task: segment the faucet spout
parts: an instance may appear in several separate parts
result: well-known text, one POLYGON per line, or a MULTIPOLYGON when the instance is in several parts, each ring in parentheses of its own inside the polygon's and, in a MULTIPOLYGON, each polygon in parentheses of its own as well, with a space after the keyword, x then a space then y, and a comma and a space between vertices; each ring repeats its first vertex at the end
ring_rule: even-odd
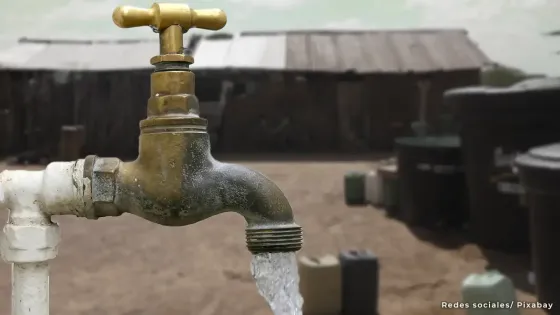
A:
POLYGON ((224 183, 219 184, 223 209, 230 209, 242 215, 247 222, 246 232, 247 246, 252 253, 298 251, 302 245, 302 231, 300 226, 295 223, 292 209, 286 197, 276 184, 260 173, 239 165, 218 163, 214 173, 214 183, 224 183))
MULTIPOLYGON (((211 156, 209 135, 205 130, 206 120, 198 117, 196 109, 184 117, 147 119, 141 122, 140 148, 138 158, 131 162, 123 162, 115 158, 99 158, 91 155, 85 159, 85 176, 91 180, 93 205, 96 217, 115 216, 127 212, 155 223, 167 226, 183 226, 195 223, 224 212, 235 212, 241 214, 247 222, 246 231, 248 249, 253 253, 266 252, 286 252, 300 250, 302 243, 302 230, 294 221, 293 211, 286 197, 277 185, 260 173, 240 165, 219 162, 211 156)), ((192 104, 192 108, 198 108, 198 104, 192 104)), ((193 97, 192 103, 199 102, 193 97)))
POLYGON ((264 226, 284 224, 292 224, 294 220, 292 209, 287 199, 278 186, 265 176, 260 173, 245 167, 239 165, 222 163, 217 162, 211 178, 211 185, 218 185, 220 192, 220 197, 222 205, 216 205, 225 209, 230 209, 244 216, 247 222, 250 227, 264 226))

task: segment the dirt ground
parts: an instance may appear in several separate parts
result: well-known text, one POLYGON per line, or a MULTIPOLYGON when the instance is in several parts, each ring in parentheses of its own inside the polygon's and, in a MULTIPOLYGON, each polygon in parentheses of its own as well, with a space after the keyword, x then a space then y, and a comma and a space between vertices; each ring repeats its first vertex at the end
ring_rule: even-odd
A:
MULTIPOLYGON (((264 301, 258 294, 250 275, 250 255, 244 244, 244 220, 236 214, 223 214, 192 226, 172 228, 159 226, 130 215, 93 221, 70 217, 56 217, 64 234, 58 257, 51 264, 51 313, 58 315, 145 315, 152 314, 181 315, 260 315, 271 314, 264 301)), ((381 273, 380 315, 418 315, 465 314, 458 310, 440 310, 441 301, 460 301, 460 281, 470 273, 482 271, 489 264, 511 275, 519 288, 519 300, 532 301, 534 296, 525 291, 526 266, 522 257, 484 251, 471 244, 463 243, 457 235, 435 235, 428 232, 416 232, 424 241, 399 222, 386 218, 383 212, 371 207, 349 208, 344 205, 342 180, 345 172, 351 170, 369 170, 372 162, 250 162, 243 163, 266 174, 282 188, 291 202, 298 221, 304 228, 305 244, 300 254, 312 256, 337 253, 345 249, 370 249, 380 257, 381 273)), ((0 263, 0 314, 10 314, 10 266, 0 263)), ((545 314, 540 311, 524 310, 521 314, 545 314)), ((0 214, 0 219, 5 219, 6 214, 0 214)))

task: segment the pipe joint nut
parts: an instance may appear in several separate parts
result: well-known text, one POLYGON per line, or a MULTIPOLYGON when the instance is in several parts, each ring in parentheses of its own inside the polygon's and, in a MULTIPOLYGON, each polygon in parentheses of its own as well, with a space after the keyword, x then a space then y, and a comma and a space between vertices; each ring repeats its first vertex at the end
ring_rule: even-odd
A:
POLYGON ((3 259, 8 262, 13 263, 30 263, 46 261, 53 259, 58 255, 58 245, 61 239, 59 226, 54 222, 50 225, 22 225, 6 224, 0 239, 0 252, 3 259))
POLYGON ((92 202, 95 210, 93 215, 88 218, 93 219, 105 216, 115 216, 119 215, 118 209, 114 203, 116 192, 116 179, 121 161, 117 158, 97 158, 94 163, 92 173, 91 188, 92 186, 92 202))

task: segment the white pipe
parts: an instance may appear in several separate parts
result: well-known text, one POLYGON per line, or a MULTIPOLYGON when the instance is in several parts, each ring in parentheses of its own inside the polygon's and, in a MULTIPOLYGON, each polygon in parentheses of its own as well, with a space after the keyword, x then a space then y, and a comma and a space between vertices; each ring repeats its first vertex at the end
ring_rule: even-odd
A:
POLYGON ((20 263, 12 265, 12 314, 45 315, 49 315, 49 266, 48 262, 40 262, 36 263, 20 263))
POLYGON ((0 243, 0 253, 5 261, 12 263, 12 315, 49 315, 49 268, 48 261, 56 257, 60 240, 60 231, 58 225, 50 220, 51 215, 73 214, 79 216, 87 216, 87 210, 91 204, 89 195, 84 195, 84 191, 88 191, 88 181, 83 179, 84 160, 79 160, 75 162, 57 162, 49 164, 44 171, 5 171, 0 174, 0 211, 6 208, 9 212, 8 222, 4 227, 0 243))

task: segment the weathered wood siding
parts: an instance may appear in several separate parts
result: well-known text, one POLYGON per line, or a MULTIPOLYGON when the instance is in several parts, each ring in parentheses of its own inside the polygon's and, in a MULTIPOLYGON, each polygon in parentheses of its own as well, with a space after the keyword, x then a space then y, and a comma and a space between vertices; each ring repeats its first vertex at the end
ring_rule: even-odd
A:
POLYGON ((328 151, 336 147, 337 139, 335 96, 336 81, 332 78, 325 77, 304 82, 289 79, 282 82, 261 81, 257 83, 256 93, 242 97, 234 98, 226 105, 223 117, 223 124, 220 136, 219 149, 228 152, 271 152, 286 151, 305 152, 328 151))
POLYGON ((146 101, 149 96, 149 72, 141 71, 70 73, 38 71, 31 72, 12 71, 8 72, 0 72, 0 105, 3 112, 7 112, 8 127, 3 128, 6 135, 2 140, 3 155, 20 153, 26 151, 35 151, 54 157, 57 151, 61 125, 84 125, 86 129, 86 143, 83 154, 116 155, 122 157, 134 157, 137 151, 138 121, 145 116, 146 101))
MULTIPOLYGON (((252 81, 256 83, 254 91, 244 96, 229 99, 223 113, 221 126, 213 132, 218 138, 216 149, 228 152, 324 152, 383 150, 391 148, 394 137, 409 133, 409 124, 418 117, 419 99, 416 83, 420 79, 414 75, 377 75, 355 78, 327 75, 306 76, 306 81, 295 80, 295 75, 285 75, 283 80, 267 80, 263 74, 256 76, 235 77, 235 81, 252 81)), ((138 122, 145 117, 147 100, 149 96, 149 71, 134 71, 71 73, 39 71, 0 71, 0 155, 11 155, 26 151, 38 151, 53 157, 57 154, 61 125, 84 125, 86 129, 86 142, 83 154, 95 154, 129 159, 136 157, 139 133, 138 122)), ((434 73, 429 77, 432 84, 429 96, 428 121, 432 120, 447 109, 442 107, 442 93, 448 88, 479 84, 479 71, 434 73)))
MULTIPOLYGON (((219 145, 220 150, 233 153, 242 152, 354 152, 392 149, 394 137, 410 135, 410 124, 419 118, 420 97, 417 85, 420 78, 414 75, 375 75, 357 78, 326 76, 311 76, 305 83, 289 79, 281 83, 275 82, 259 81, 257 93, 230 101, 225 110, 219 145)), ((443 92, 450 88, 479 84, 479 71, 463 71, 457 72, 434 73, 429 78, 431 86, 428 98, 427 122, 434 122, 440 114, 449 112, 443 105, 443 92)))

